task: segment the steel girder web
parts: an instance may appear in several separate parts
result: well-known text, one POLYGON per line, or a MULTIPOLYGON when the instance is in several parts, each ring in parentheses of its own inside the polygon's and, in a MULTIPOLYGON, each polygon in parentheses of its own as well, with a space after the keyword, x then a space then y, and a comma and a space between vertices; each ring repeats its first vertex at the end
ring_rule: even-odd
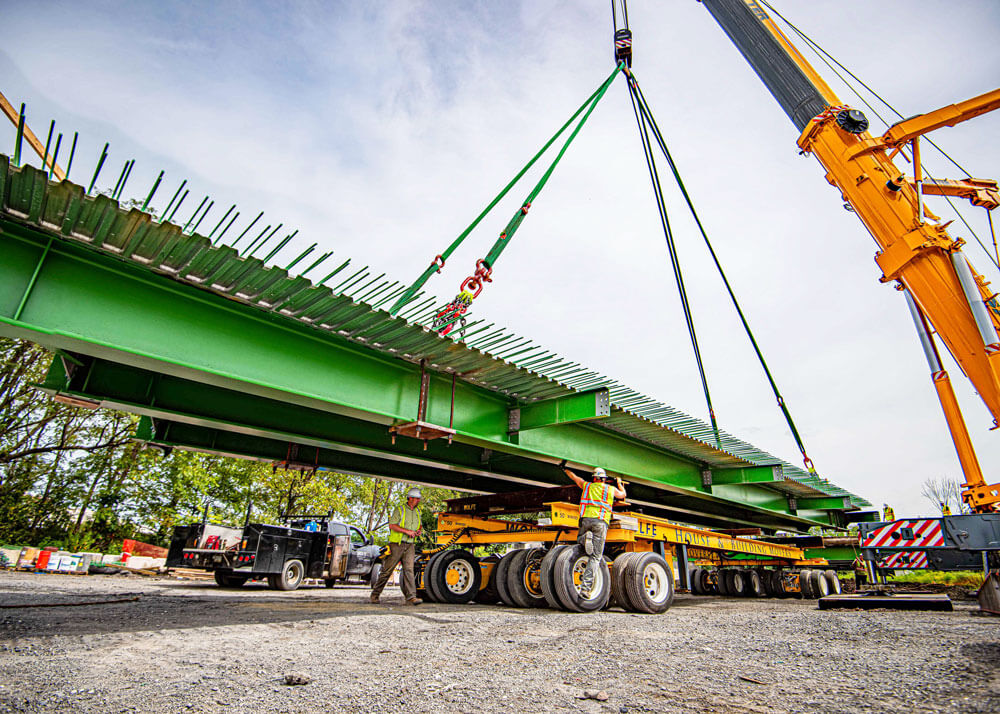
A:
MULTIPOLYGON (((419 440, 399 437, 394 445, 384 424, 271 399, 77 354, 57 355, 41 388, 48 393, 147 416, 138 438, 155 444, 276 462, 286 460, 294 444, 297 462, 356 474, 392 478, 469 491, 489 493, 565 484, 564 477, 555 460, 512 447, 501 449, 481 441, 429 441, 426 451, 419 440)), ((686 483, 690 464, 660 456, 659 468, 667 468, 674 461, 673 478, 661 483, 639 477, 630 487, 630 503, 647 512, 689 523, 713 527, 756 526, 769 530, 801 530, 810 526, 834 524, 829 513, 820 511, 791 515, 781 511, 787 501, 778 493, 746 483, 721 487, 741 489, 731 498, 680 487, 670 481, 686 483)), ((736 469, 732 480, 754 479, 754 469, 736 469)), ((618 449, 650 451, 643 446, 618 443, 618 449)), ((597 435, 569 437, 593 442, 597 435)), ((572 424, 553 428, 584 428, 572 424)))

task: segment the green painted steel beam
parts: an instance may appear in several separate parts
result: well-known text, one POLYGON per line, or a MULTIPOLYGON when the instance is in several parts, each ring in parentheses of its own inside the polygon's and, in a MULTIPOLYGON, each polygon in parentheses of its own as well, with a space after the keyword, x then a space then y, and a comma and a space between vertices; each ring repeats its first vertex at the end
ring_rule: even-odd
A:
POLYGON ((843 563, 851 563, 857 556, 859 551, 853 548, 846 546, 840 546, 836 547, 805 548, 805 558, 824 558, 832 563, 838 562, 843 563))
POLYGON ((726 469, 711 469, 706 479, 708 485, 715 486, 735 484, 766 483, 772 483, 776 481, 775 474, 775 468, 770 466, 736 468, 726 469))
POLYGON ((540 401, 511 409, 509 413, 509 432, 514 433, 529 429, 596 419, 610 416, 610 397, 607 389, 600 389, 591 391, 568 395, 540 401))
POLYGON ((797 510, 801 511, 816 510, 851 510, 851 503, 849 497, 829 497, 825 498, 796 498, 797 510))
MULTIPOLYGON (((386 425, 287 403, 77 354, 72 361, 56 357, 41 388, 48 392, 92 400, 104 406, 149 416, 159 425, 173 424, 170 433, 159 432, 155 442, 274 461, 284 459, 291 445, 321 449, 328 467, 421 481, 430 484, 484 492, 508 490, 514 487, 564 484, 566 480, 554 457, 544 458, 529 450, 509 445, 503 450, 484 442, 432 440, 425 449, 420 441, 400 436, 393 445, 386 425), (261 452, 257 443, 279 444, 261 452), (512 485, 498 489, 499 482, 512 485), (363 469, 356 459, 365 459, 363 469)), ((697 469, 618 436, 590 432, 561 435, 571 444, 583 444, 608 454, 620 449, 619 470, 630 481, 630 498, 636 506, 657 511, 686 522, 715 526, 735 523, 798 531, 816 525, 832 525, 826 513, 818 521, 792 516, 781 510, 784 502, 773 493, 748 486, 734 498, 704 494, 682 486, 697 476, 697 469), (601 445, 601 438, 615 441, 601 445)), ((559 425, 551 430, 580 429, 582 425, 559 425)))

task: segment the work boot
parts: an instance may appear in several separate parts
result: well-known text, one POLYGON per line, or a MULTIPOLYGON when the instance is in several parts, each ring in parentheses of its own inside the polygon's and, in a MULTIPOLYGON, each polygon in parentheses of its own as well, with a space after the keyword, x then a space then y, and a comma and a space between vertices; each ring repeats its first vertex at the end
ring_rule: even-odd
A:
POLYGON ((584 542, 583 546, 585 553, 589 556, 594 556, 593 533, 588 531, 584 536, 584 542))
POLYGON ((423 600, 422 600, 418 598, 413 598, 406 600, 406 604, 409 605, 413 605, 413 606, 422 604, 423 600))
POLYGON ((369 602, 373 604, 377 604, 381 601, 380 600, 378 595, 372 594, 369 599, 369 602))

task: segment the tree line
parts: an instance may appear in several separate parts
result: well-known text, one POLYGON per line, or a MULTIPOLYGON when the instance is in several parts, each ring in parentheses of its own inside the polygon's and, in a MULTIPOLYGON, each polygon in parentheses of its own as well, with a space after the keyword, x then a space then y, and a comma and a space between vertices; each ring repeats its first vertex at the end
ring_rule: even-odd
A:
MULTIPOLYGON (((250 507, 253 522, 276 522, 284 513, 332 514, 375 535, 383 543, 389 534, 385 525, 393 508, 404 500, 406 484, 321 470, 305 472, 276 469, 269 463, 177 450, 165 455, 132 439, 138 417, 126 413, 88 409, 56 402, 34 387, 44 379, 53 354, 27 341, 0 338, 0 543, 14 545, 57 546, 72 550, 114 551, 126 537, 166 546, 175 525, 201 520, 207 509, 211 521, 241 525, 250 507)), ((442 508, 445 499, 459 495, 449 490, 424 488, 424 535, 428 540, 434 525, 433 512, 442 508)))

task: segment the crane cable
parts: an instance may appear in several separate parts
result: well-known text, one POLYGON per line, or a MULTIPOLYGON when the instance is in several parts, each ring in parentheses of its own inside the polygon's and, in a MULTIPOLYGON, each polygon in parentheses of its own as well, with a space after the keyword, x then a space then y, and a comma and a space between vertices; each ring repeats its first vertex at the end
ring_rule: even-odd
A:
MULTIPOLYGON (((746 317, 737 299, 680 175, 637 80, 630 72, 628 78, 630 93, 634 107, 638 107, 638 113, 652 130, 652 134, 664 156, 701 234, 744 328, 774 394, 778 405, 784 416, 803 458, 803 462, 810 474, 817 475, 814 464, 808 455, 802 439, 750 327, 746 317)), ((693 341, 694 341, 693 324, 689 323, 693 341)), ((671 247, 671 259, 675 260, 675 251, 671 247)), ((668 246, 672 245, 672 239, 668 239, 668 246)), ((713 415, 713 428, 716 423, 713 415)), ((655 190, 660 193, 658 185, 655 190)), ((701 364, 699 355, 699 370, 701 364)), ((706 398, 708 398, 706 385, 706 398)))

